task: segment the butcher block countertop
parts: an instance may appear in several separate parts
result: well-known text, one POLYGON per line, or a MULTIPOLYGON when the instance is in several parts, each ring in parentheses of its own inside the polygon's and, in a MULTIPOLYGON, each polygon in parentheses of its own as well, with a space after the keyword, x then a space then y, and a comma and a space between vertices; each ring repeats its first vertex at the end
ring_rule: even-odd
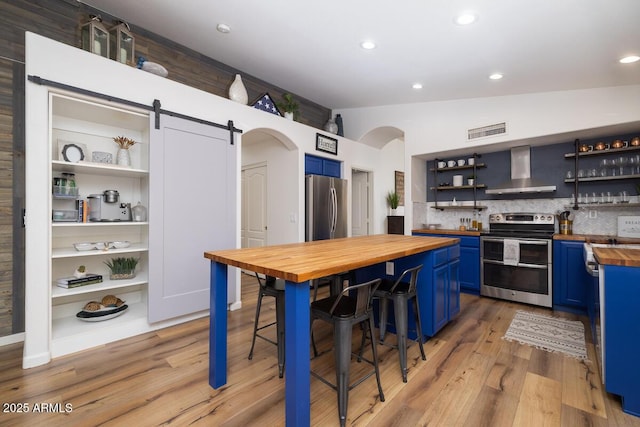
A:
POLYGON ((376 235, 354 237, 250 248, 210 251, 204 253, 205 258, 218 262, 299 283, 375 264, 448 246, 459 243, 459 239, 455 238, 382 234, 376 235))
POLYGON ((640 267, 640 245, 638 249, 620 248, 600 248, 596 247, 592 249, 596 260, 599 264, 632 267, 640 267))
POLYGON ((471 236, 475 236, 477 237, 481 235, 481 231, 466 231, 468 230, 463 231, 456 229, 414 229, 411 233, 431 234, 448 235, 471 236))
POLYGON ((579 241, 593 243, 602 243, 604 244, 611 243, 611 241, 615 239, 618 244, 636 244, 640 245, 640 238, 621 237, 614 235, 598 235, 576 234, 569 235, 561 234, 554 234, 553 239, 556 240, 579 241))

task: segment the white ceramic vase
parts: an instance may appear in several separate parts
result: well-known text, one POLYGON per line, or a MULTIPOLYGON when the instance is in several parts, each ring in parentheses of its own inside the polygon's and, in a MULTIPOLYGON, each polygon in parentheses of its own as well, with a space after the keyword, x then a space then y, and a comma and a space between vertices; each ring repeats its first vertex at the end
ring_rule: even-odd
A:
POLYGON ((229 99, 236 102, 240 103, 247 106, 248 100, 248 94, 246 89, 242 81, 240 74, 236 74, 235 78, 229 89, 229 99))
POLYGON ((289 120, 293 120, 294 118, 294 113, 292 112, 285 112, 284 115, 285 118, 289 120))
POLYGON ((326 123, 324 127, 324 130, 333 134, 337 134, 338 132, 338 127, 334 120, 330 118, 326 123))
POLYGON ((116 163, 121 166, 130 167, 131 163, 130 155, 129 150, 124 148, 121 148, 117 150, 116 163))

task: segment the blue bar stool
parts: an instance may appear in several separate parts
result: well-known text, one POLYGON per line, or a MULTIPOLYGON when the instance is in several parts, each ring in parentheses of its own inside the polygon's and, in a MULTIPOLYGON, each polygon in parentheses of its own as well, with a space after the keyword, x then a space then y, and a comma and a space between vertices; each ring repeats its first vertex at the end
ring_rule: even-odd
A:
POLYGON ((397 346, 391 346, 398 349, 403 382, 407 383, 407 345, 408 323, 408 301, 412 301, 415 320, 417 339, 423 361, 426 357, 423 346, 423 338, 418 301, 416 293, 416 285, 419 271, 423 268, 423 264, 404 271, 397 280, 382 279, 381 284, 374 293, 374 298, 379 298, 379 307, 380 319, 379 323, 380 337, 380 343, 384 345, 388 314, 388 304, 389 300, 393 301, 395 318, 395 325, 397 337, 397 346), (409 282, 402 281, 408 275, 410 275, 409 282))
POLYGON ((284 373, 285 353, 285 332, 284 328, 285 322, 285 306, 284 295, 285 281, 271 276, 266 276, 263 280, 257 273, 255 274, 259 284, 259 294, 256 306, 256 312, 254 324, 254 329, 251 347, 248 359, 252 361, 255 343, 257 337, 277 346, 278 355, 279 377, 282 378, 284 373), (270 296, 275 298, 276 310, 276 321, 265 325, 259 326, 259 319, 262 301, 263 296, 270 296), (276 342, 262 335, 258 332, 274 325, 276 326, 276 342))
MULTIPOLYGON (((373 334, 374 324, 373 320, 372 297, 381 280, 376 279, 368 282, 346 287, 341 293, 318 300, 311 303, 311 332, 313 332, 313 320, 318 319, 323 320, 333 325, 334 331, 334 352, 336 371, 336 384, 331 383, 311 370, 311 374, 337 391, 340 426, 345 426, 347 417, 348 395, 350 390, 361 383, 374 374, 376 377, 380 401, 384 402, 384 396, 380 381, 375 335, 373 334), (361 324, 363 332, 360 355, 353 354, 358 357, 358 362, 362 360, 372 365, 375 369, 350 385, 349 371, 352 353, 352 329, 355 324, 361 324), (371 342, 373 361, 361 356, 367 329, 372 337, 371 342)), ((313 338, 313 333, 311 333, 314 355, 318 356, 313 338)))

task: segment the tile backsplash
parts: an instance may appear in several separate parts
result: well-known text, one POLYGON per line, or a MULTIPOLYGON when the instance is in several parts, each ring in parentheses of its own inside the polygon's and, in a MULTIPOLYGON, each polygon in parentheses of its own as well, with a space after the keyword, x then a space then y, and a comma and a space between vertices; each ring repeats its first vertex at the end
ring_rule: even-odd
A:
MULTIPOLYGON (((483 200, 478 203, 488 207, 480 212, 478 218, 482 221, 484 229, 488 229, 488 217, 490 213, 511 212, 531 212, 556 214, 566 210, 570 210, 573 223, 573 234, 617 235, 617 216, 638 215, 640 208, 621 207, 625 204, 604 207, 594 206, 584 207, 576 211, 569 207, 574 201, 570 198, 550 198, 548 199, 497 200, 483 200)), ((434 202, 414 202, 413 207, 413 228, 425 228, 426 224, 438 224, 440 229, 455 229, 459 227, 461 218, 473 218, 473 210, 463 209, 458 210, 454 209, 441 210, 432 208, 434 202)), ((630 196, 630 203, 640 203, 639 196, 630 196)), ((473 202, 458 202, 462 204, 473 202)))

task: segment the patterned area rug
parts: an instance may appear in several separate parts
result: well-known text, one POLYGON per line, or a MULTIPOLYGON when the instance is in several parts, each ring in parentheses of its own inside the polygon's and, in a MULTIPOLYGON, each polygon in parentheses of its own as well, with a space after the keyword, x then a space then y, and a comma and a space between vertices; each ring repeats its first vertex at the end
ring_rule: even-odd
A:
POLYGON ((536 348, 551 352, 560 352, 579 359, 587 359, 584 326, 581 321, 573 321, 536 314, 518 310, 515 315, 503 339, 510 341, 516 341, 522 344, 530 345, 536 348))

